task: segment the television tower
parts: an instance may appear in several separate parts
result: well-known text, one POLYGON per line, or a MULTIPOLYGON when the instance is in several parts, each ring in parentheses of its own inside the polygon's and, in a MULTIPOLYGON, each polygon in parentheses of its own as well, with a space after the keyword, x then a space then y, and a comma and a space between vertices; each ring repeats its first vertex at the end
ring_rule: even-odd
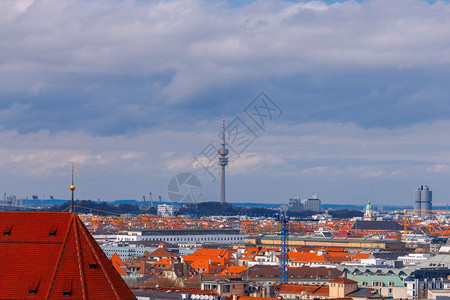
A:
POLYGON ((226 147, 225 134, 225 114, 223 114, 222 135, 222 144, 221 142, 222 147, 218 150, 219 158, 219 164, 221 168, 221 184, 220 201, 221 205, 225 204, 225 168, 228 164, 228 159, 227 154, 228 156, 229 151, 226 147))

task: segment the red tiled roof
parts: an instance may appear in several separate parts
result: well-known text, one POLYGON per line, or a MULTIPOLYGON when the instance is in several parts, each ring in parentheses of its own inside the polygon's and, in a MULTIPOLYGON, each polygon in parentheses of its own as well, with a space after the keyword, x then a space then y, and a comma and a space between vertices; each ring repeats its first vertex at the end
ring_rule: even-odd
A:
POLYGON ((328 295, 329 293, 329 289, 328 285, 309 285, 289 284, 282 284, 278 286, 278 289, 280 293, 289 294, 299 294, 303 292, 308 293, 306 294, 323 295, 328 295))
POLYGON ((230 266, 221 272, 220 275, 230 275, 234 276, 238 275, 244 271, 249 267, 247 266, 239 266, 233 265, 231 266, 230 266))
POLYGON ((258 297, 242 296, 237 296, 238 300, 280 300, 280 298, 274 298, 262 297, 258 297))
POLYGON ((2 268, 0 275, 0 299, 23 299, 27 298, 40 299, 62 299, 65 293, 73 299, 136 299, 136 298, 93 238, 77 215, 68 213, 12 212, 0 212, 0 264, 2 268))
POLYGON ((121 260, 117 253, 114 253, 110 259, 111 262, 117 272, 121 275, 125 275, 127 272, 125 271, 126 267, 125 263, 121 260))
POLYGON ((341 277, 330 281, 332 283, 357 283, 356 281, 349 279, 345 277, 341 277))
POLYGON ((167 249, 161 248, 157 248, 157 249, 148 255, 147 257, 172 257, 175 255, 173 255, 166 250, 167 249))

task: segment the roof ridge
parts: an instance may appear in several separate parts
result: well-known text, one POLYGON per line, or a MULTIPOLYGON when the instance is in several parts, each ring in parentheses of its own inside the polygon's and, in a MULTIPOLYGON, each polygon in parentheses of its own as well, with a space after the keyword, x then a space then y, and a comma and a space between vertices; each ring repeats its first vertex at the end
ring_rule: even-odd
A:
POLYGON ((80 254, 81 250, 81 246, 79 234, 77 226, 79 217, 75 215, 71 218, 75 221, 74 231, 75 229, 75 235, 76 249, 77 257, 79 268, 81 284, 82 292, 83 299, 86 299, 86 291, 84 273, 83 267, 80 254))
MULTIPOLYGON (((119 295, 111 281, 111 280, 108 275, 108 273, 104 268, 103 264, 99 258, 91 243, 91 242, 88 237, 84 231, 85 230, 81 230, 81 231, 89 246, 93 254, 96 258, 107 280, 115 295, 117 299, 120 299, 119 295)), ((76 219, 79 226, 83 229, 87 230, 84 226, 84 225, 78 217, 76 219)), ((113 266, 112 270, 117 273, 120 276, 117 272, 113 266)))
POLYGON ((58 257, 56 266, 53 274, 51 283, 48 290, 45 298, 48 299, 50 295, 52 289, 56 276, 57 272, 61 262, 62 255, 65 249, 68 238, 70 231, 70 227, 71 227, 73 223, 73 219, 72 219, 69 224, 63 243, 62 241, 62 245, 63 245, 58 257))

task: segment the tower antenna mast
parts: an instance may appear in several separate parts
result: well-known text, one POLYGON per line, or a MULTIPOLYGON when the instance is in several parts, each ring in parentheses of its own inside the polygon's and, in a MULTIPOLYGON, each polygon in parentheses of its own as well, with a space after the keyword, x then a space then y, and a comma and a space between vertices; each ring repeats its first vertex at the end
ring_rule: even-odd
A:
POLYGON ((220 201, 221 205, 225 205, 225 168, 228 164, 228 155, 229 151, 226 147, 225 130, 225 113, 223 113, 222 132, 222 144, 221 142, 222 147, 218 150, 219 158, 219 164, 221 168, 221 184, 220 197, 220 201))

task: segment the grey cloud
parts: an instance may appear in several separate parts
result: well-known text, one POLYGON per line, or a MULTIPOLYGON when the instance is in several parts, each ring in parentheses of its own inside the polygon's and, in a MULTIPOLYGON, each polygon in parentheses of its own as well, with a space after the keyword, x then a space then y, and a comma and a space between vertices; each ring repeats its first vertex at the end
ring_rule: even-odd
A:
POLYGON ((0 100, 7 111, 12 109, 12 101, 29 107, 42 118, 25 114, 16 116, 34 124, 30 125, 3 119, 4 127, 26 132, 37 129, 62 130, 81 129, 96 134, 120 134, 152 126, 161 126, 181 120, 195 121, 225 110, 230 113, 240 112, 243 99, 250 99, 263 89, 278 97, 290 112, 286 117, 305 121, 318 120, 349 121, 368 126, 395 126, 448 117, 449 109, 444 98, 448 73, 448 14, 450 4, 441 1, 431 5, 421 0, 392 2, 386 0, 327 4, 317 1, 294 3, 279 1, 256 1, 248 5, 231 7, 220 1, 180 0, 142 2, 128 1, 98 2, 66 0, 56 2, 47 0, 35 1, 2 1, 0 36, 0 100), (415 98, 415 103, 430 101, 445 109, 420 115, 409 100, 415 98), (131 106, 138 108, 139 112, 130 111, 131 106))

